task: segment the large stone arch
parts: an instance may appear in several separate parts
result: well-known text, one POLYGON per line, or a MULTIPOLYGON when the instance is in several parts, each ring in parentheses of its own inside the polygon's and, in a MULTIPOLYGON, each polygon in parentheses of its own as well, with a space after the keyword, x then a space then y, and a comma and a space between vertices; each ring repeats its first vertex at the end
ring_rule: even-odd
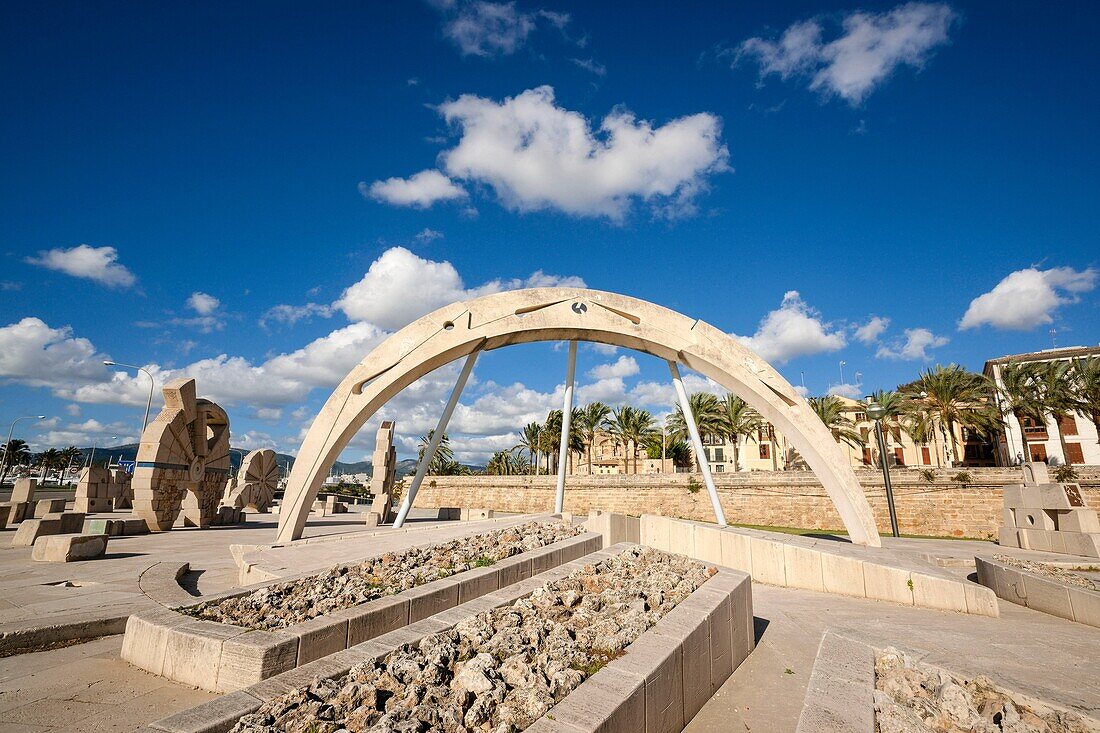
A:
POLYGON ((875 546, 881 545, 872 512, 845 454, 805 400, 770 365, 726 333, 714 327, 652 303, 619 294, 576 288, 538 288, 500 293, 445 306, 394 333, 363 359, 336 388, 311 425, 291 472, 279 517, 278 542, 298 540, 324 477, 343 449, 370 417, 401 390, 434 369, 478 350, 488 350, 519 343, 568 340, 592 341, 633 349, 684 365, 708 377, 742 398, 789 439, 824 485, 854 543, 875 546))

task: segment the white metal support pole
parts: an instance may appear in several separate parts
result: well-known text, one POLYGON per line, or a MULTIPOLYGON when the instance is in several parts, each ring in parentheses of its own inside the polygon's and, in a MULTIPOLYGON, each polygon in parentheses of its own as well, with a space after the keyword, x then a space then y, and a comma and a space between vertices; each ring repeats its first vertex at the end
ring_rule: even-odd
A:
POLYGON ((437 425, 417 469, 409 488, 404 497, 398 514, 394 523, 394 528, 401 528, 406 519, 419 488, 442 439, 450 419, 472 370, 479 352, 475 351, 468 356, 437 425))
POLYGON ((559 456, 555 505, 555 513, 563 512, 566 469, 569 451, 569 438, 573 400, 577 347, 577 341, 570 341, 569 346, 562 419, 562 430, 559 445, 559 456))
POLYGON ((723 527, 727 524, 716 490, 696 422, 690 407, 689 401, 677 364, 670 360, 668 363, 673 383, 680 405, 698 464, 710 496, 717 524, 723 527))

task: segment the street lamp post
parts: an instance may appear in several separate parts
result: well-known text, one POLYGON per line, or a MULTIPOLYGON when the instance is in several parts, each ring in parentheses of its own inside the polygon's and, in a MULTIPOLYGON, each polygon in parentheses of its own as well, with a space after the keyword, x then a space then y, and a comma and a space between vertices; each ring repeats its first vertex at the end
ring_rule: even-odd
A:
POLYGON ((30 419, 40 420, 45 419, 45 415, 38 415, 36 416, 22 416, 15 418, 11 424, 6 442, 4 445, 4 452, 2 460, 0 463, 0 486, 6 478, 8 455, 10 451, 10 446, 15 425, 19 420, 30 419))
MULTIPOLYGON (((98 440, 98 435, 93 441, 93 445, 90 454, 88 463, 88 467, 91 468, 94 464, 94 453, 97 446, 98 440)), ((108 440, 116 440, 118 436, 111 436, 108 440)))
MULTIPOLYGON (((146 369, 140 366, 125 364, 113 361, 107 360, 102 363, 106 366, 118 366, 137 370, 145 373, 150 378, 150 386, 146 409, 143 421, 142 434, 147 425, 149 417, 155 384, 155 380, 152 374, 146 369)), ((139 434, 139 443, 141 439, 139 434)))
POLYGON ((867 408, 867 415, 874 420, 876 437, 879 448, 881 465, 884 480, 892 532, 893 537, 899 537, 899 533, 893 494, 891 481, 887 463, 886 446, 881 423, 881 419, 886 415, 886 409, 877 402, 871 402, 867 408))

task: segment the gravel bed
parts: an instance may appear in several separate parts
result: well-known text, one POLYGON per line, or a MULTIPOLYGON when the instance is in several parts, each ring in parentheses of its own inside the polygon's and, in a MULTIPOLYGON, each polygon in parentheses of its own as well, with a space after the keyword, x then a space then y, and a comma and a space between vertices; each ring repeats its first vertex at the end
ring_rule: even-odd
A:
POLYGON ((492 565, 497 561, 580 535, 584 530, 563 522, 529 522, 524 524, 426 547, 385 554, 358 564, 336 566, 321 574, 264 587, 243 596, 204 603, 180 611, 202 619, 253 629, 265 630, 285 628, 310 619, 400 592, 477 567, 492 565))
POLYGON ((876 660, 876 688, 874 695, 877 733, 1098 733, 1100 723, 1068 711, 1056 709, 1033 700, 1025 700, 997 686, 985 675, 967 679, 924 664, 893 648, 887 648, 878 654, 876 660))
POLYGON ((1063 583, 1086 588, 1090 590, 1098 590, 1097 586, 1091 579, 1067 569, 1051 564, 1020 559, 1011 556, 996 554, 994 559, 1002 563, 1039 575, 1051 578, 1063 583))
POLYGON ((451 733, 512 733, 523 730, 614 657, 620 656, 628 645, 717 571, 685 557, 647 548, 633 548, 613 557, 584 567, 565 578, 547 584, 511 606, 484 612, 414 645, 406 644, 376 662, 356 666, 339 679, 317 680, 265 704, 259 711, 241 718, 233 733, 284 731, 320 733, 404 733, 436 731, 451 733))

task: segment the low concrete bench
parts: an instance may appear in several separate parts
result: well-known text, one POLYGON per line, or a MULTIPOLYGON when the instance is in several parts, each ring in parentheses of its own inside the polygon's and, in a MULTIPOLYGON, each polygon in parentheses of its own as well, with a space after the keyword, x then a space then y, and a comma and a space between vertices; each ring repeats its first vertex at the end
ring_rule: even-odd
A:
POLYGON ((97 559, 103 556, 107 547, 108 537, 104 534, 58 534, 39 537, 34 543, 32 551, 32 560, 43 562, 70 562, 97 559))
POLYGON ((837 541, 717 525, 643 514, 640 520, 641 544, 749 573, 755 582, 884 601, 927 608, 994 617, 1000 616, 995 595, 987 588, 954 575, 949 571, 882 548, 870 548, 837 541))
POLYGON ((89 521, 89 532, 105 534, 109 536, 128 536, 149 534, 149 529, 145 520, 137 517, 129 516, 114 518, 96 518, 89 521))
POLYGON ((61 527, 61 519, 33 518, 23 519, 16 531, 11 543, 11 547, 32 547, 39 538, 59 534, 61 527))
MULTIPOLYGON (((488 567, 477 568, 290 626, 284 629, 254 630, 198 619, 170 609, 142 611, 130 616, 123 643, 122 658, 138 667, 173 680, 216 692, 234 691, 280 673, 308 663, 527 579, 597 550, 601 545, 600 535, 587 533, 502 560, 488 567)), ((232 591, 202 599, 208 601, 245 595, 256 588, 232 591)))
MULTIPOLYGON (((45 515, 45 519, 56 519, 60 520, 60 534, 78 534, 82 532, 86 515, 82 512, 75 512, 64 511, 57 513, 52 513, 45 515)), ((102 534, 93 532, 92 534, 102 534)))
POLYGON ((1100 592, 1061 582, 1003 563, 991 558, 975 557, 978 578, 980 583, 988 588, 1001 599, 1059 617, 1100 628, 1100 592))
POLYGON ((43 499, 35 501, 34 518, 43 518, 47 515, 60 513, 65 511, 66 501, 64 498, 59 498, 55 499, 43 499))
MULTIPOLYGON (((681 729, 753 648, 751 589, 748 575, 723 569, 632 643, 622 657, 610 662, 525 730, 535 733, 572 733, 601 730, 610 733, 654 733, 681 729)), ((618 554, 632 545, 624 543, 585 556, 443 612, 325 657, 151 724, 143 733, 222 733, 267 702, 319 679, 339 678, 358 664, 375 662, 405 644, 413 644, 484 611, 513 604, 549 582, 560 579, 584 566, 618 554)))
POLYGON ((0 505, 9 509, 7 520, 8 524, 18 524, 26 519, 33 518, 35 505, 34 502, 20 501, 14 501, 10 502, 5 502, 0 505))

